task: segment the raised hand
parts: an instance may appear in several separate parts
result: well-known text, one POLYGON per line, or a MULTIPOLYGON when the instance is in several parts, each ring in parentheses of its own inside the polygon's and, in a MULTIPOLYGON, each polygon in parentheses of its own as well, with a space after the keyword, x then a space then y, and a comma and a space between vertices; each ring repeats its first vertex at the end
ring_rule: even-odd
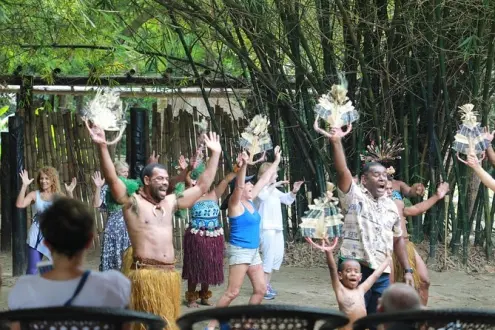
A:
POLYGON ((436 192, 437 196, 442 200, 449 191, 450 190, 449 185, 447 182, 442 182, 438 187, 436 192))
POLYGON ((156 154, 156 153, 153 149, 152 153, 148 159, 148 164, 158 163, 159 161, 159 159, 160 155, 156 154))
POLYGON ((69 194, 73 194, 72 193, 74 190, 77 184, 77 180, 76 177, 73 177, 71 182, 69 186, 66 182, 65 185, 66 190, 69 194))
POLYGON ((266 161, 266 150, 259 159, 255 161, 249 161, 248 164, 249 165, 251 166, 261 162, 266 161))
POLYGON ((484 133, 483 135, 484 139, 490 141, 490 142, 493 141, 495 135, 495 131, 489 132, 488 126, 484 128, 484 133))
POLYGON ((84 122, 87 128, 91 138, 96 144, 107 144, 106 138, 105 136, 105 132, 103 129, 92 123, 89 123, 88 120, 84 120, 84 122))
POLYGON ((219 136, 214 132, 210 132, 208 137, 205 133, 204 138, 204 142, 208 149, 210 149, 211 152, 216 152, 220 153, 222 151, 221 147, 220 140, 219 136))
POLYGON ((416 183, 411 186, 411 191, 412 191, 414 195, 419 196, 424 196, 425 192, 425 188, 423 184, 421 183, 416 183))
MULTIPOLYGON (((102 177, 100 172, 99 171, 95 171, 92 177, 92 179, 96 187, 101 188, 105 183, 105 179, 102 177)), ((66 187, 67 189, 67 186, 66 187)))
POLYGON ((332 128, 329 133, 325 130, 319 127, 319 117, 317 116, 314 123, 313 127, 317 133, 321 134, 327 137, 333 142, 335 142, 341 139, 352 131, 352 124, 349 124, 346 131, 342 131, 342 129, 340 128, 332 128))
POLYGON ((280 162, 281 158, 281 153, 282 153, 280 149, 280 146, 276 146, 274 150, 275 157, 275 161, 278 162, 280 162))
POLYGON ((290 183, 290 182, 285 180, 283 181, 279 181, 274 184, 275 187, 279 187, 290 183))
POLYGON ((467 161, 462 160, 458 155, 458 157, 459 159, 470 167, 473 168, 479 167, 481 166, 480 161, 474 152, 471 152, 467 157, 467 161))
POLYGON ((34 180, 34 177, 33 179, 29 179, 28 171, 24 170, 20 173, 19 174, 21 178, 22 182, 22 183, 25 187, 29 186, 34 180))
POLYGON ((188 164, 186 159, 182 154, 179 158, 178 164, 179 162, 179 168, 183 171, 187 169, 188 168, 188 164))
POLYGON ((298 181, 294 183, 293 186, 292 192, 295 194, 298 192, 304 183, 304 181, 298 181))

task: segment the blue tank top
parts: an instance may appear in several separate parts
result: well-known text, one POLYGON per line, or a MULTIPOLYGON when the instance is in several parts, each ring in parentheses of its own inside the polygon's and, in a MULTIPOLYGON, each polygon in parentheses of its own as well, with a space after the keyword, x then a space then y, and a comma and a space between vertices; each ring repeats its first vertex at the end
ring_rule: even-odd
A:
POLYGON ((392 193, 392 197, 391 195, 392 200, 401 200, 401 201, 403 200, 402 196, 400 192, 396 190, 393 190, 392 193))
POLYGON ((210 200, 201 200, 203 201, 196 202, 190 210, 191 220, 190 224, 192 228, 212 231, 221 227, 219 220, 219 214, 220 210, 217 202, 210 200))
POLYGON ((244 213, 236 217, 229 217, 230 225, 230 244, 243 248, 251 249, 255 249, 259 248, 260 242, 260 224, 261 218, 253 203, 249 201, 255 211, 251 214, 248 209, 243 205, 244 209, 244 213))

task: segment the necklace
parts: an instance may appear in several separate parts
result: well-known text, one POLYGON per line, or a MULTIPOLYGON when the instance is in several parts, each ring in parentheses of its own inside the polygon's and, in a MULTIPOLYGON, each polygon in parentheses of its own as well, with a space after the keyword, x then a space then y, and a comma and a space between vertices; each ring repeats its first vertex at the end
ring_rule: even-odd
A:
POLYGON ((156 218, 156 215, 157 217, 156 210, 160 210, 162 213, 162 217, 166 216, 165 215, 165 212, 161 205, 152 199, 147 196, 143 191, 141 188, 139 191, 139 195, 144 199, 153 205, 153 209, 152 211, 156 218))

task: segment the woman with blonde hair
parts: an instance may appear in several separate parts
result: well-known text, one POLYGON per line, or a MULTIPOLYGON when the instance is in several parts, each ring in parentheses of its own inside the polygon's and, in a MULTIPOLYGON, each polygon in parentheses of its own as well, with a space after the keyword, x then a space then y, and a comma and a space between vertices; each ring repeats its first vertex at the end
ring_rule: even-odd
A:
MULTIPOLYGON (((268 300, 274 299, 277 293, 273 289, 270 284, 271 277, 273 270, 279 270, 283 260, 284 254, 283 220, 281 204, 290 205, 295 201, 296 196, 304 181, 299 181, 295 182, 291 191, 285 193, 276 188, 289 184, 289 181, 277 181, 278 175, 276 169, 270 176, 268 185, 264 186, 259 193, 255 201, 256 207, 261 217, 261 247, 263 263, 263 269, 267 286, 264 298, 268 300)), ((258 171, 258 177, 262 177, 271 167, 273 163, 265 162, 260 167, 258 171)))
MULTIPOLYGON (((249 159, 245 151, 240 158, 240 167, 235 180, 231 183, 232 193, 224 202, 228 208, 228 213, 230 228, 229 246, 227 250, 228 254, 229 272, 227 289, 218 301, 215 307, 227 307, 239 294, 246 274, 251 281, 253 292, 248 304, 261 304, 266 290, 266 284, 262 266, 262 262, 259 251, 260 239, 260 216, 254 205, 253 201, 258 195, 262 188, 268 184, 271 177, 276 170, 281 159, 280 146, 274 149, 275 161, 257 181, 256 184, 251 183, 252 177, 246 177, 246 172, 249 159)), ((208 324, 207 329, 214 329, 218 321, 212 321, 208 324)))
MULTIPOLYGON (((120 270, 122 266, 122 257, 123 253, 130 245, 130 241, 125 222, 123 217, 122 208, 119 204, 112 202, 110 193, 104 179, 98 170, 92 176, 95 187, 95 192, 93 198, 93 207, 98 208, 102 211, 107 211, 107 220, 101 242, 101 249, 99 270, 104 271, 113 269, 120 270)), ((121 160, 114 162, 114 164, 117 174, 121 179, 127 179, 129 172, 129 165, 121 160)))
MULTIPOLYGON (((52 167, 43 167, 39 169, 36 180, 38 190, 32 191, 26 194, 28 187, 35 179, 29 179, 28 171, 24 170, 19 174, 22 180, 22 186, 16 201, 16 208, 25 208, 34 203, 35 209, 35 214, 29 229, 27 241, 28 247, 28 266, 26 274, 37 274, 37 263, 41 261, 43 256, 51 260, 51 256, 50 252, 43 241, 43 236, 40 230, 39 223, 39 215, 43 212, 52 204, 56 195, 63 195, 60 186, 59 175, 56 169, 52 167)), ((73 199, 73 192, 77 182, 74 176, 70 185, 65 184, 67 195, 73 199)))

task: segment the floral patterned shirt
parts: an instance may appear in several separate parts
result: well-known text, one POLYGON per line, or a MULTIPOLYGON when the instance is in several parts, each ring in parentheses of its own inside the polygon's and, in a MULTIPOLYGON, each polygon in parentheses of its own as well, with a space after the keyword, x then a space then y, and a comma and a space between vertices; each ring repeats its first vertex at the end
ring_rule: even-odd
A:
MULTIPOLYGON (((402 233, 400 219, 396 204, 389 198, 385 196, 375 199, 367 189, 352 182, 349 192, 346 194, 338 189, 338 194, 341 204, 344 217, 343 234, 343 242, 340 251, 341 257, 357 259, 364 264, 373 269, 377 268, 385 261, 387 252, 393 250, 393 237, 400 237, 402 233)), ((390 273, 390 267, 386 268, 385 273, 390 273)))

